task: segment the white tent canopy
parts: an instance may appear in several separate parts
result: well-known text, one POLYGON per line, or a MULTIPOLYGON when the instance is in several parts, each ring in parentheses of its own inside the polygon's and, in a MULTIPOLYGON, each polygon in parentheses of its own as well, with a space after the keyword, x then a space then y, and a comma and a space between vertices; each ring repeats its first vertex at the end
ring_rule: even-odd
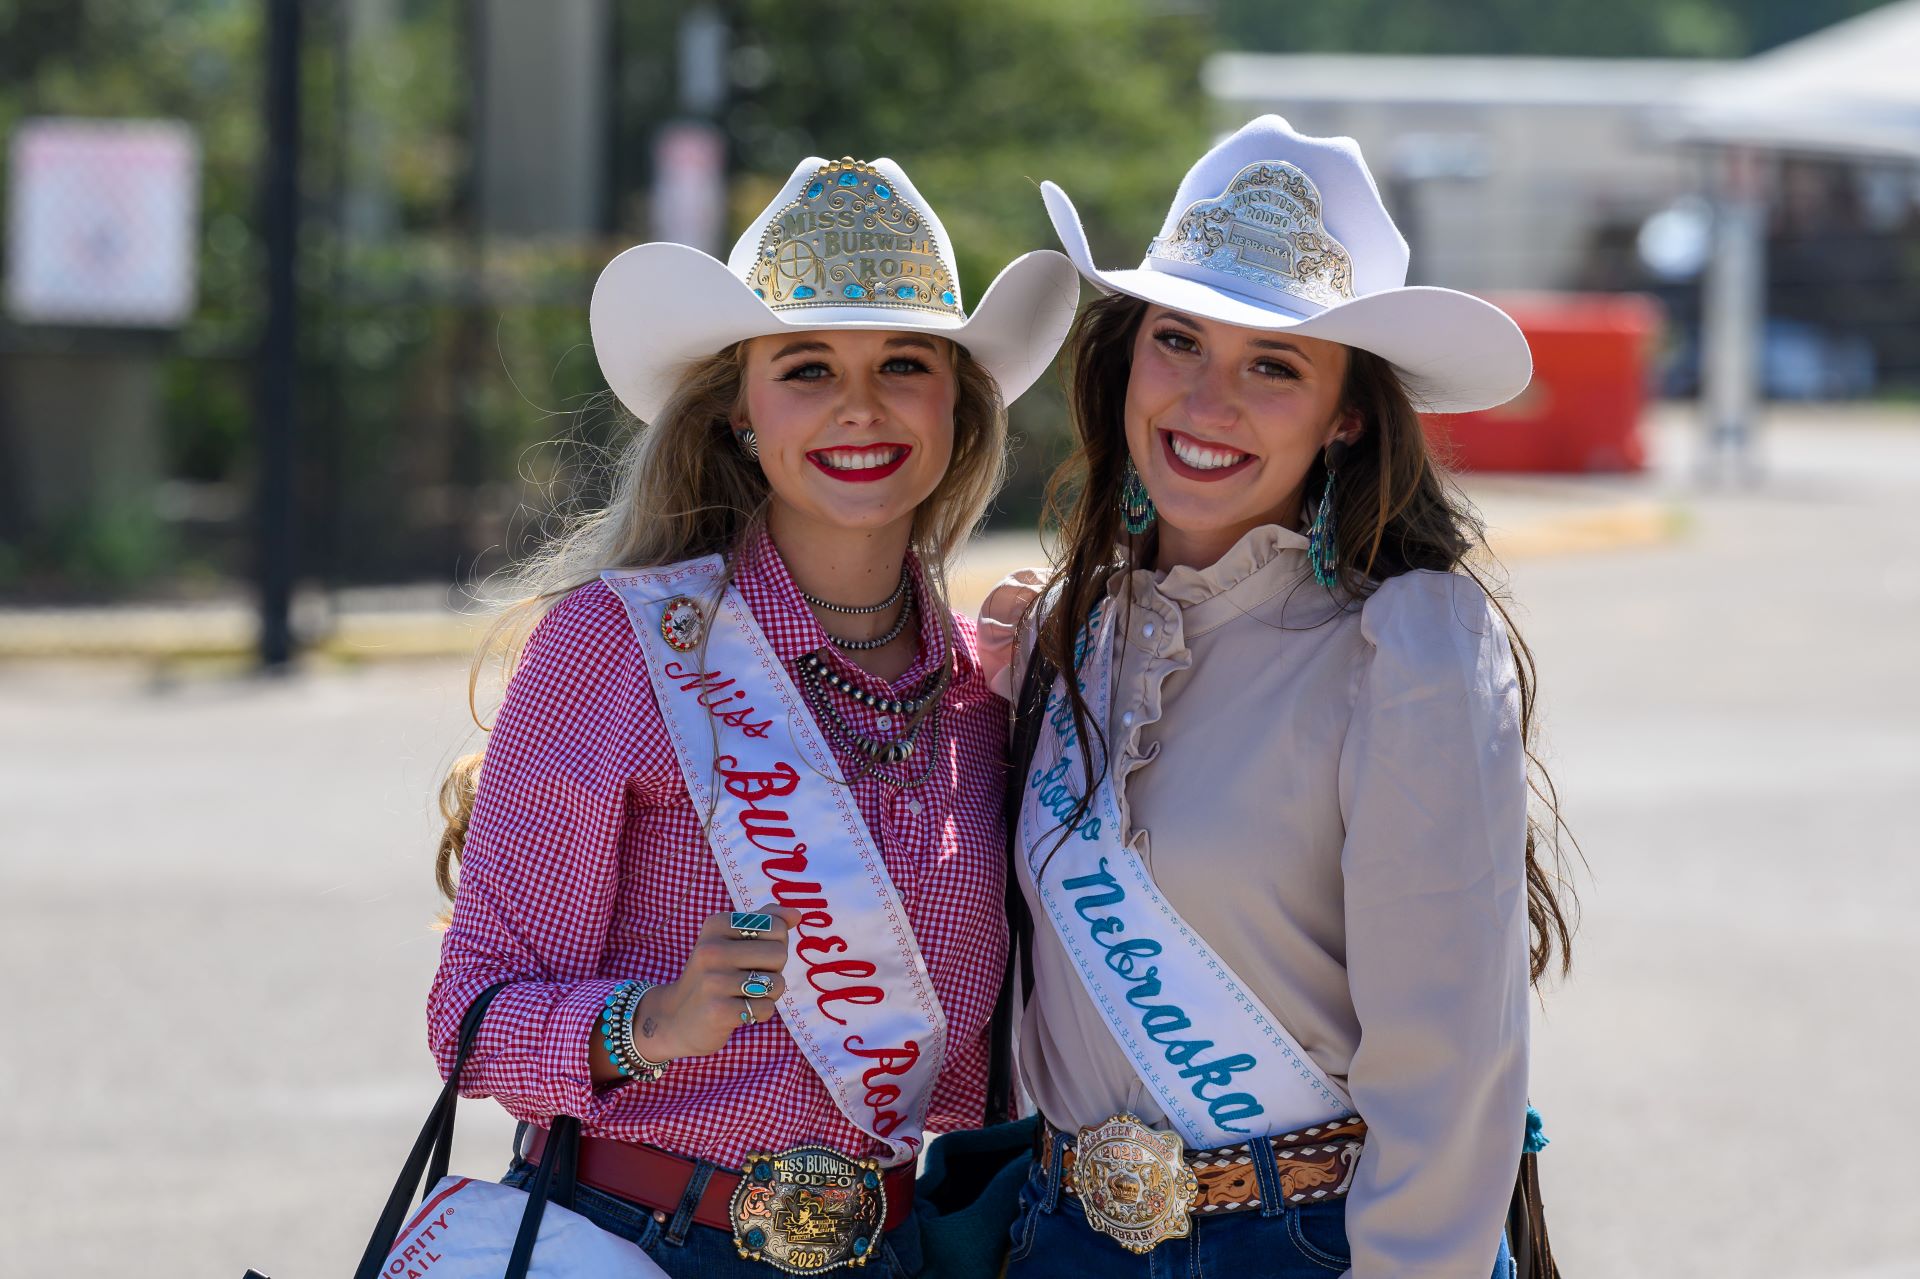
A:
POLYGON ((1707 446, 1703 469, 1725 451, 1749 474, 1753 474, 1752 430, 1757 413, 1759 345, 1765 310, 1765 241, 1769 188, 1767 156, 1785 153, 1889 161, 1920 161, 1920 0, 1897 1, 1707 76, 1680 94, 1663 130, 1673 139, 1715 148, 1716 211, 1712 253, 1705 283, 1702 331, 1702 407, 1707 446))
POLYGON ((1682 95, 1670 127, 1676 140, 1750 146, 1780 151, 1920 157, 1920 0, 1899 0, 1705 77, 1682 95))

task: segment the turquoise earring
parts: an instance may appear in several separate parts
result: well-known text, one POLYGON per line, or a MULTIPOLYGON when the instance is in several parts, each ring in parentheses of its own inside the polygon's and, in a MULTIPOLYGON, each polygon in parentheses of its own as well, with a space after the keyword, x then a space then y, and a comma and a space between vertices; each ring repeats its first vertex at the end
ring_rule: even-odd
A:
POLYGON ((1131 535, 1142 535, 1150 528, 1156 517, 1156 511, 1151 498, 1130 456, 1124 470, 1120 501, 1125 529, 1131 535))
POLYGON ((1309 529, 1308 557, 1315 580, 1324 587, 1332 588, 1337 582, 1338 551, 1334 507, 1336 478, 1335 455, 1336 444, 1328 447, 1325 459, 1326 478, 1322 496, 1309 529))

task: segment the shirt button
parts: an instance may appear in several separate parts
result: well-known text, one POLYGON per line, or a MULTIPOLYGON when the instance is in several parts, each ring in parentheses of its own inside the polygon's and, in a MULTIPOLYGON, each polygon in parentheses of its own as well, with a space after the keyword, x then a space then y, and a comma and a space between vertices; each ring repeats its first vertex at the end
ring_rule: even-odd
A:
POLYGON ((1134 723, 1135 715, 1131 710, 1122 713, 1121 719, 1123 726, 1130 726, 1134 723))
POLYGON ((921 815, 924 805, 919 799, 915 798, 908 801, 906 806, 909 812, 915 816, 921 815))
POLYGON ((1154 636, 1156 629, 1155 622, 1149 621, 1143 624, 1142 632, 1145 637, 1150 639, 1154 636))
POLYGON ((877 728, 882 731, 891 731, 895 724, 890 716, 880 716, 876 722, 877 728))

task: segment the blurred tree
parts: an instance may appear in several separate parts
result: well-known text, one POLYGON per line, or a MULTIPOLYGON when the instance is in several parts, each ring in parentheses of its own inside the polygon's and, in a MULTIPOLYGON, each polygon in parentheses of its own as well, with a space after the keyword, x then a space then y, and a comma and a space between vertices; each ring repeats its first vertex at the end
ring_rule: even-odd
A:
POLYGON ((803 7, 771 0, 741 0, 737 59, 767 67, 765 84, 742 98, 729 120, 741 169, 761 180, 743 203, 756 208, 803 155, 891 156, 903 164, 949 227, 971 298, 999 267, 1019 253, 1055 243, 1036 187, 1041 178, 1055 179, 1071 192, 1098 248, 1134 258, 1155 229, 1180 175, 1207 139, 1208 116, 1198 82, 1199 66, 1214 44, 1205 16, 1136 0, 944 0, 909 4, 896 21, 879 21, 870 6, 849 0, 824 0, 803 7))

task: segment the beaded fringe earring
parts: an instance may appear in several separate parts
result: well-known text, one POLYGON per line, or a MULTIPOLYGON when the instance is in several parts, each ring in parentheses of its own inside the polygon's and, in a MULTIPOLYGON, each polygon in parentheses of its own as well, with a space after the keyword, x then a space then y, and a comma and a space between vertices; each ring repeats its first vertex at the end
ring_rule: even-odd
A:
POLYGON ((1150 528, 1156 517, 1156 511, 1150 496, 1130 456, 1124 470, 1120 501, 1125 529, 1131 535, 1142 535, 1150 528))
POLYGON ((1324 587, 1332 588, 1337 582, 1338 551, 1334 507, 1336 472, 1336 445, 1329 445, 1325 459, 1326 478, 1322 495, 1309 530, 1308 558, 1315 580, 1324 587))

